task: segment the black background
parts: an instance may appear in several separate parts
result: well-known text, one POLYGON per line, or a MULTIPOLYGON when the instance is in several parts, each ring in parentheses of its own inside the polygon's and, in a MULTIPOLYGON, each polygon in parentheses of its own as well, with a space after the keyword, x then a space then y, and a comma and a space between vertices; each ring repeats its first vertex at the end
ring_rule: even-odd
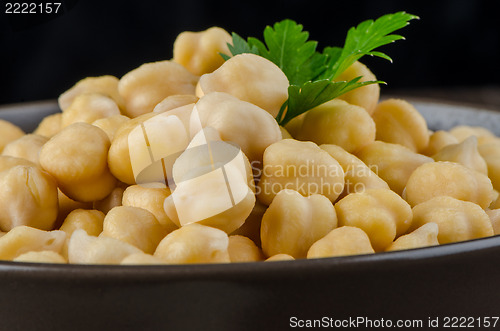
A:
POLYGON ((110 74, 119 77, 143 63, 172 58, 172 44, 177 34, 185 30, 199 31, 215 25, 223 27, 230 32, 234 31, 245 37, 252 36, 261 37, 264 27, 284 18, 290 18, 304 25, 304 29, 310 32, 310 38, 318 41, 320 49, 326 46, 342 46, 348 28, 366 19, 376 18, 384 14, 403 10, 421 17, 399 32, 407 39, 381 48, 394 59, 394 64, 378 58, 362 58, 378 78, 389 83, 382 89, 389 92, 396 88, 486 86, 498 83, 500 24, 494 0, 403 1, 393 0, 322 1, 310 0, 250 1, 208 1, 194 0, 160 1, 145 0, 137 1, 59 0, 63 2, 60 15, 50 16, 19 14, 5 15, 5 0, 0 15, 0 104, 55 98, 83 77, 110 74))

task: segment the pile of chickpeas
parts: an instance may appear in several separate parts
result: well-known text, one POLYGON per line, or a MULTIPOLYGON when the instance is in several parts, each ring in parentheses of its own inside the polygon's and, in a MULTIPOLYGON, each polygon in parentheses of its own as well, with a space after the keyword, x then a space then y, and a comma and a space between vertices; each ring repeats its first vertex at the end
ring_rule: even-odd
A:
MULTIPOLYGON (((224 61, 219 53, 229 54, 227 44, 232 38, 224 29, 214 27, 201 32, 183 32, 175 40, 172 60, 144 64, 119 78, 111 76, 89 77, 78 82, 58 98, 62 112, 47 116, 33 133, 26 133, 13 124, 0 120, 0 259, 12 261, 87 264, 167 264, 271 261, 342 256, 418 248, 492 236, 500 233, 500 139, 484 128, 460 126, 448 131, 430 131, 424 119, 410 102, 398 99, 379 100, 380 90, 377 84, 364 86, 306 112, 281 127, 274 118, 287 98, 288 79, 275 64, 255 54, 241 54, 224 61), (188 153, 189 148, 203 144, 217 144, 223 150, 241 152, 240 167, 223 164, 227 176, 232 177, 230 191, 239 198, 223 209, 228 187, 211 176, 196 177, 197 171, 215 166, 211 153, 188 153), (178 185, 174 187, 160 180, 138 180, 140 172, 146 168, 157 151, 178 155, 171 169, 178 185), (148 127, 146 144, 132 133, 148 127), (141 154, 141 145, 154 152, 141 154), (192 122, 195 113, 200 125, 192 122)), ((349 80, 359 76, 364 80, 376 80, 373 74, 363 63, 355 62, 337 80, 349 80)))

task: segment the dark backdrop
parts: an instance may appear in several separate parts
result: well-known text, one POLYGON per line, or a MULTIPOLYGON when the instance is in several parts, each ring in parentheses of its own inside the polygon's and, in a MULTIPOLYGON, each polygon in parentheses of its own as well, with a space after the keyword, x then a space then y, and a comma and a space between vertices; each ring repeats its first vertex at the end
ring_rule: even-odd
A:
POLYGON ((383 48, 395 60, 392 64, 377 57, 363 60, 381 80, 388 82, 384 89, 424 87, 482 86, 496 83, 498 78, 499 40, 499 25, 495 1, 478 0, 418 1, 385 0, 329 1, 306 0, 254 1, 208 1, 194 0, 160 1, 145 0, 139 1, 62 0, 61 14, 57 16, 27 15, 28 14, 6 15, 3 1, 0 17, 0 75, 0 104, 55 98, 78 80, 87 76, 111 74, 119 77, 143 63, 171 58, 173 41, 178 33, 185 30, 197 31, 216 25, 244 36, 261 36, 264 27, 284 18, 290 18, 302 23, 313 39, 319 41, 320 48, 332 45, 342 46, 347 29, 363 20, 402 10, 418 15, 421 19, 413 22, 401 32, 407 39, 383 48))

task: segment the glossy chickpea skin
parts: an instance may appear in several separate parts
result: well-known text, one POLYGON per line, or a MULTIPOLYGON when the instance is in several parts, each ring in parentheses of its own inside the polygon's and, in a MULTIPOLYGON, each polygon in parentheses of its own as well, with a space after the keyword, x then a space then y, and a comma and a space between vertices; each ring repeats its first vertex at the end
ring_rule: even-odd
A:
POLYGON ((481 207, 474 203, 460 200, 447 196, 438 196, 417 205, 413 209, 413 221, 411 229, 416 229, 427 223, 435 223, 439 226, 438 239, 439 243, 443 244, 473 239, 490 236, 494 234, 491 222, 487 214, 481 207))
POLYGON ((195 263, 230 263, 230 258, 228 248, 229 240, 227 235, 224 231, 214 228, 194 223, 182 227, 168 234, 160 243, 155 251, 154 256, 164 261, 172 264, 195 263))
POLYGON ((48 141, 41 150, 39 159, 41 166, 55 178, 61 191, 69 197, 74 200, 85 202, 99 200, 104 198, 115 188, 116 180, 110 172, 107 165, 107 160, 110 143, 106 134, 100 129, 92 125, 85 123, 74 123, 64 129, 48 141))
POLYGON ((57 217, 58 209, 58 197, 56 181, 47 173, 36 167, 22 165, 18 165, 0 173, 0 208, 2 211, 0 214, 0 231, 8 231, 18 226, 24 225, 45 230, 51 230, 54 226, 57 217))
POLYGON ((386 189, 368 189, 361 193, 354 193, 350 194, 336 203, 335 208, 338 218, 339 226, 352 226, 361 228, 368 236, 375 251, 377 252, 385 250, 393 241, 396 237, 405 233, 411 225, 412 219, 412 211, 410 205, 394 192, 386 189))
POLYGON ((230 94, 239 99, 254 104, 270 113, 273 118, 276 117, 282 104, 287 100, 288 96, 287 90, 289 85, 288 79, 282 71, 272 62, 262 57, 252 54, 239 54, 229 59, 216 70, 212 73, 203 75, 199 80, 200 96, 213 92, 224 92, 230 94))
POLYGON ((12 260, 25 253, 36 251, 53 251, 59 253, 63 246, 66 236, 66 234, 62 231, 45 231, 27 226, 18 226, 8 232, 0 238, 0 260, 12 260))
POLYGON ((318 144, 333 144, 341 146, 348 152, 352 153, 369 144, 375 140, 375 123, 368 113, 362 107, 349 104, 342 100, 334 99, 312 109, 306 113, 302 124, 297 136, 298 140, 312 141, 318 144))
POLYGON ((376 106, 372 116, 376 125, 376 139, 385 142, 399 144, 404 146, 415 152, 423 151, 429 143, 429 135, 426 121, 413 105, 404 100, 398 99, 389 99, 381 102, 376 106))
POLYGON ((7 144, 2 152, 2 156, 3 155, 21 158, 28 160, 36 164, 40 163, 39 162, 39 153, 42 147, 49 139, 41 135, 33 134, 27 134, 22 137, 7 144))
POLYGON ((1 131, 0 140, 0 152, 2 152, 5 146, 9 143, 20 138, 25 135, 24 131, 22 129, 15 125, 7 121, 0 119, 0 133, 1 131))
POLYGON ((371 245, 368 235, 360 228, 348 226, 342 226, 331 231, 325 236, 314 243, 307 252, 307 258, 317 258, 341 256, 364 254, 368 254, 375 253, 371 245))
POLYGON ((412 207, 438 196, 447 196, 466 201, 470 201, 476 203, 483 208, 487 208, 493 200, 494 194, 493 188, 490 179, 485 175, 454 162, 435 162, 425 164, 419 167, 413 172, 408 180, 406 187, 406 199, 412 207))
POLYGON ((224 59, 219 54, 229 54, 229 50, 227 44, 232 41, 231 35, 223 29, 218 27, 212 27, 208 29, 200 32, 185 31, 178 35, 174 43, 173 50, 173 61, 182 65, 188 69, 192 73, 199 76, 212 72, 224 63, 224 59))
POLYGON ((438 237, 439 229, 438 224, 431 222, 423 225, 416 229, 410 233, 402 236, 396 239, 385 251, 391 251, 411 249, 432 246, 439 245, 438 237))
POLYGON ((124 109, 125 105, 122 97, 118 91, 118 85, 119 81, 116 77, 109 75, 103 75, 105 76, 91 77, 87 77, 77 82, 76 84, 59 96, 58 101, 61 110, 65 111, 73 103, 74 99, 80 95, 85 94, 96 93, 107 96, 114 100, 120 109, 124 109))
POLYGON ((314 194, 320 194, 324 195, 334 202, 343 191, 344 187, 344 171, 338 162, 325 151, 312 142, 304 142, 291 139, 285 139, 269 146, 264 153, 262 175, 259 182, 257 191, 259 201, 266 205, 270 205, 275 196, 283 189, 292 189, 297 191, 304 196, 308 196, 314 194))
POLYGON ((432 158, 416 153, 401 145, 377 141, 375 142, 361 149, 356 155, 385 181, 393 191, 401 195, 410 176, 416 168, 426 163, 433 162, 432 158))
POLYGON ((88 235, 86 231, 82 229, 76 229, 71 236, 68 243, 68 262, 76 264, 119 264, 123 259, 132 254, 143 253, 140 249, 130 244, 117 239, 104 236, 97 237, 88 235))
POLYGON ((113 99, 104 95, 93 93, 95 94, 84 94, 76 96, 71 104, 62 114, 61 123, 61 127, 64 128, 74 123, 83 122, 90 124, 99 119, 106 118, 112 116, 120 115, 120 111, 118 106, 113 99))
POLYGON ((267 256, 272 256, 278 254, 287 254, 297 258, 305 258, 309 249, 313 243, 326 235, 337 226, 337 217, 332 203, 324 196, 316 194, 308 197, 304 197, 297 191, 285 189, 278 193, 263 216, 261 228, 261 239, 263 252, 267 256))
POLYGON ((153 111, 154 107, 169 95, 184 94, 195 94, 195 87, 198 81, 198 76, 192 74, 181 65, 172 61, 158 61, 160 62, 146 63, 124 75, 120 80, 118 87, 120 95, 124 98, 126 107, 122 113, 131 118, 153 111))
MULTIPOLYGON (((346 93, 340 96, 339 99, 345 100, 350 104, 363 107, 369 114, 373 113, 380 97, 380 88, 378 84, 370 84, 346 93)), ((365 65, 358 61, 356 61, 335 79, 337 81, 349 81, 359 76, 363 77, 358 82, 375 81, 377 80, 375 76, 365 65)))
POLYGON ((142 208, 126 206, 119 206, 110 210, 104 218, 103 229, 101 236, 105 236, 117 239, 137 247, 146 253, 153 254, 159 242, 165 237, 168 232, 157 220, 152 213, 142 208))
POLYGON ((252 262, 261 261, 265 258, 259 247, 250 239, 246 237, 238 235, 233 235, 229 237, 228 251, 230 258, 230 262, 252 262))
POLYGON ((151 185, 147 186, 143 184, 141 185, 132 185, 126 188, 123 193, 122 202, 123 206, 129 206, 142 208, 153 214, 160 224, 164 226, 167 231, 170 232, 178 228, 178 227, 167 215, 164 208, 164 201, 171 193, 167 187, 153 186, 151 185))

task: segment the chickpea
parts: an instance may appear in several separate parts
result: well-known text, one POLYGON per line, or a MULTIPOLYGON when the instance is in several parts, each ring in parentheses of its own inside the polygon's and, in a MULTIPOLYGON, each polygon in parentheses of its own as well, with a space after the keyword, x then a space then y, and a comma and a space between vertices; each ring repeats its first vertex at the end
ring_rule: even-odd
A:
POLYGON ((62 192, 58 188, 58 202, 59 210, 56 223, 56 228, 63 224, 64 221, 71 211, 78 209, 92 209, 92 202, 81 202, 73 200, 68 197, 62 192))
POLYGON ((489 217, 482 208, 473 202, 459 200, 449 196, 436 196, 413 207, 413 222, 410 230, 416 229, 427 223, 435 223, 439 226, 438 239, 439 243, 443 244, 485 237, 493 235, 493 229, 489 217))
POLYGON ((167 235, 167 231, 157 220, 152 213, 142 208, 126 206, 121 206, 111 209, 104 218, 103 229, 101 235, 117 239, 130 244, 140 249, 144 252, 149 254, 153 254, 159 242, 167 235))
POLYGON ((402 236, 395 240, 385 251, 391 251, 411 249, 432 246, 439 245, 438 238, 439 228, 436 223, 431 222, 423 225, 416 229, 410 233, 402 236))
POLYGON ((109 75, 94 77, 88 77, 79 81, 71 88, 59 96, 58 102, 60 107, 63 111, 70 107, 76 97, 83 94, 96 93, 107 96, 114 100, 121 110, 125 109, 125 104, 123 98, 118 92, 118 85, 119 81, 116 77, 109 75))
POLYGON ((277 254, 270 257, 265 260, 266 262, 283 261, 288 261, 295 260, 295 258, 287 254, 277 254))
MULTIPOLYGON (((369 114, 373 114, 376 106, 379 100, 380 92, 380 88, 378 84, 370 84, 346 93, 340 96, 339 99, 345 100, 350 104, 363 107, 369 114)), ((359 76, 363 77, 358 82, 373 81, 378 80, 375 76, 365 65, 358 61, 356 61, 336 78, 336 81, 349 81, 359 76)))
POLYGON ((231 235, 239 235, 247 237, 253 241, 257 246, 261 247, 261 237, 260 239, 261 224, 263 216, 268 207, 268 206, 263 204, 258 201, 257 200, 250 214, 246 219, 242 226, 231 233, 231 235))
POLYGON ((263 159, 263 171, 258 186, 258 198, 260 202, 266 205, 270 205, 275 196, 283 189, 293 189, 305 196, 316 194, 322 194, 329 198, 331 202, 335 201, 342 192, 344 188, 344 172, 340 164, 325 151, 312 142, 304 142, 291 139, 284 139, 269 146, 265 151, 263 159))
POLYGON ((32 251, 20 255, 12 260, 18 262, 41 263, 54 263, 63 264, 67 263, 66 259, 60 254, 56 252, 52 251, 32 251))
POLYGON ((156 105, 153 111, 160 113, 182 107, 187 105, 196 103, 200 99, 196 95, 188 94, 182 95, 172 95, 167 97, 160 102, 156 105))
MULTIPOLYGON (((282 135, 279 126, 274 118, 264 110, 248 102, 242 101, 229 94, 220 92, 212 92, 202 97, 196 104, 196 111, 199 116, 202 127, 210 126, 218 131, 222 140, 235 142, 250 160, 261 160, 265 149, 270 145, 282 139, 282 135)), ((192 136, 198 131, 191 129, 192 136)))
POLYGON ((385 142, 399 144, 404 146, 415 152, 423 151, 429 145, 429 135, 426 121, 414 106, 405 100, 397 99, 389 99, 381 102, 377 105, 372 115, 376 125, 376 139, 385 142))
POLYGON ((33 251, 45 251, 49 250, 59 253, 61 250, 67 235, 62 231, 45 231, 27 226, 17 226, 8 232, 0 238, 0 260, 12 260, 25 253, 33 251))
POLYGON ((93 125, 103 130, 107 135, 111 143, 113 141, 115 134, 119 128, 130 120, 128 117, 118 114, 120 115, 114 115, 104 118, 98 119, 91 123, 93 125))
POLYGON ((142 253, 135 253, 130 255, 129 255, 123 259, 120 263, 122 265, 156 265, 167 264, 167 263, 156 257, 150 254, 142 253))
POLYGON ((199 87, 201 91, 201 96, 213 92, 224 92, 230 94, 239 99, 253 104, 265 110, 271 114, 274 119, 276 117, 282 105, 288 99, 288 89, 289 83, 287 78, 280 68, 270 61, 262 57, 252 54, 239 54, 229 59, 216 70, 212 73, 201 76, 199 83, 199 87))
POLYGON ((364 230, 370 239, 372 246, 376 252, 382 251, 392 244, 393 240, 398 236, 404 234, 410 226, 412 221, 412 211, 410 205, 394 192, 387 189, 368 189, 361 193, 352 193, 342 199, 335 204, 335 208, 338 218, 339 226, 353 226, 364 230))
POLYGON ((492 226, 494 234, 495 235, 499 235, 500 233, 500 209, 495 209, 491 210, 485 211, 490 219, 492 226))
POLYGON ((389 189, 388 184, 383 180, 364 163, 354 155, 347 152, 340 146, 328 144, 324 144, 319 147, 329 153, 334 159, 338 161, 344 171, 345 177, 345 184, 343 193, 338 198, 342 198, 350 193, 363 191, 370 188, 376 188, 389 189))
POLYGON ((238 235, 229 236, 228 252, 230 257, 230 262, 251 262, 262 261, 264 258, 262 251, 256 245, 252 240, 246 237, 238 235))
POLYGON ((481 155, 485 161, 487 165, 489 178, 490 178, 494 188, 500 192, 500 143, 495 141, 490 142, 479 145, 478 150, 481 155))
POLYGON ((0 173, 0 211, 0 231, 8 231, 18 226, 24 225, 45 230, 49 230, 53 229, 57 217, 58 209, 57 187, 56 182, 50 175, 36 167, 20 165, 0 173))
POLYGON ((83 94, 76 97, 72 103, 62 114, 61 122, 62 128, 64 128, 74 123, 81 122, 91 124, 96 120, 116 115, 120 115, 120 111, 116 103, 109 97, 99 94, 83 94))
POLYGON ((80 264, 118 264, 126 257, 133 254, 142 253, 142 251, 136 247, 120 240, 104 236, 97 237, 88 235, 86 231, 82 229, 76 229, 71 236, 68 243, 68 259, 69 263, 80 264))
POLYGON ((129 206, 142 208, 153 214, 160 224, 164 226, 168 233, 178 228, 178 227, 167 215, 164 208, 164 201, 171 193, 167 187, 155 186, 147 186, 143 185, 134 185, 127 187, 123 193, 122 202, 123 206, 129 206))
POLYGON ((110 144, 108 137, 102 130, 92 125, 85 123, 75 123, 63 129, 63 130, 53 137, 42 147, 39 158, 41 166, 55 178, 61 191, 71 199, 84 202, 99 200, 104 198, 112 191, 116 184, 116 180, 110 172, 107 166, 107 161, 108 151, 110 144))
POLYGON ((371 117, 362 107, 349 104, 343 100, 333 99, 306 112, 301 128, 297 136, 298 140, 307 140, 312 141, 318 144, 334 144, 340 146, 350 153, 357 151, 364 146, 368 145, 374 141, 376 132, 375 127, 375 123, 371 117))
POLYGON ((263 253, 267 256, 271 256, 282 253, 290 255, 296 258, 305 258, 309 249, 313 243, 320 239, 337 226, 337 217, 332 203, 324 196, 317 194, 306 197, 302 196, 299 192, 293 190, 285 189, 278 193, 263 216, 261 228, 261 237, 263 253))
POLYGON ((303 122, 306 114, 308 112, 306 112, 292 119, 285 125, 285 129, 289 132, 292 137, 296 139, 297 138, 302 127, 303 122))
POLYGON ((218 27, 212 27, 204 31, 196 32, 185 31, 179 34, 174 42, 173 51, 173 61, 178 63, 184 66, 192 73, 199 76, 212 72, 222 65, 225 61, 219 54, 229 54, 229 50, 227 44, 232 42, 231 35, 223 29, 218 27))
POLYGON ((459 142, 451 133, 441 130, 432 133, 429 138, 429 143, 427 147, 421 153, 427 156, 431 156, 437 153, 446 146, 453 144, 458 144, 459 142))
POLYGON ((174 264, 193 263, 229 263, 230 259, 228 251, 229 240, 227 234, 221 230, 199 224, 193 223, 175 230, 166 236, 159 244, 153 255, 168 263, 174 264))
POLYGON ((26 159, 17 157, 2 155, 0 155, 0 172, 2 172, 10 169, 16 166, 38 167, 38 165, 26 159))
POLYGON ((55 113, 44 118, 33 132, 35 134, 50 138, 56 134, 59 133, 62 128, 62 113, 55 113))
POLYGON ((181 65, 172 61, 158 61, 160 62, 146 63, 124 75, 120 80, 118 87, 120 95, 124 98, 126 107, 123 114, 131 118, 153 111, 154 107, 161 101, 170 95, 183 94, 194 94, 196 85, 198 80, 198 76, 193 75, 181 65))
POLYGON ((401 195, 410 176, 416 168, 426 163, 433 162, 432 158, 413 152, 402 145, 377 141, 361 149, 356 155, 371 169, 386 182, 392 190, 401 195))
POLYGON ((493 201, 491 205, 490 203, 489 209, 499 209, 500 207, 500 196, 496 198, 497 199, 493 201))
POLYGON ((477 171, 486 175, 488 175, 488 171, 486 162, 480 154, 478 150, 477 137, 475 136, 470 136, 464 140, 460 143, 456 144, 451 144, 442 148, 439 152, 433 155, 432 158, 436 161, 446 161, 455 162, 461 164, 469 169, 477 171))
POLYGON ((483 208, 487 208, 491 203, 493 199, 493 188, 491 182, 488 177, 483 174, 469 169, 458 163, 440 161, 438 162, 424 164, 416 169, 411 175, 407 182, 406 191, 406 199, 413 207, 434 197, 443 196, 447 196, 466 201, 470 201, 478 204, 483 208))
POLYGON ((486 128, 474 126, 461 125, 453 128, 449 131, 460 143, 471 136, 476 136, 480 146, 482 143, 490 142, 496 138, 494 134, 486 128))
POLYGON ((1 131, 0 140, 0 153, 1 153, 6 145, 11 142, 20 138, 25 135, 24 131, 22 129, 15 125, 7 121, 0 119, 0 133, 1 131))
POLYGON ((318 258, 343 256, 375 253, 371 245, 368 235, 360 228, 348 226, 342 226, 331 231, 325 236, 314 243, 307 252, 307 258, 318 258))
POLYGON ((94 201, 93 204, 93 208, 102 212, 106 214, 115 207, 122 206, 123 195, 126 188, 124 184, 119 183, 107 197, 102 200, 94 201))
POLYGON ((103 230, 103 223, 105 215, 101 212, 96 210, 79 209, 75 209, 68 214, 61 225, 60 230, 66 232, 66 238, 65 242, 61 251, 61 255, 66 259, 68 258, 68 247, 69 241, 74 231, 79 229, 83 229, 88 235, 94 236, 98 236, 103 230))
POLYGON ((33 134, 27 134, 20 138, 11 142, 4 147, 2 154, 3 155, 21 158, 28 160, 36 164, 39 164, 39 153, 42 147, 49 139, 41 135, 33 134))

